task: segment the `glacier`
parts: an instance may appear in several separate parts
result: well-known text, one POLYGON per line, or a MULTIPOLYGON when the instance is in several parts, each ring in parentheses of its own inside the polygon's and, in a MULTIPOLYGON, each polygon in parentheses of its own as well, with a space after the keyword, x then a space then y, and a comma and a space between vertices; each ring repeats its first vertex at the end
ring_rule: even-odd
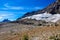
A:
POLYGON ((56 21, 60 20, 60 14, 56 14, 52 15, 51 13, 44 12, 46 13, 38 14, 34 15, 23 18, 24 19, 28 18, 29 19, 34 19, 39 20, 43 20, 47 22, 58 22, 56 21))

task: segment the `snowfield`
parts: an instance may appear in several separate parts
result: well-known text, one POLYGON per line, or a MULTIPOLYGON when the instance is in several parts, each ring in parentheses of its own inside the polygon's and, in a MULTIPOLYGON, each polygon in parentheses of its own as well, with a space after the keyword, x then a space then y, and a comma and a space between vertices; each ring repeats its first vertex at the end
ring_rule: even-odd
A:
POLYGON ((60 14, 55 14, 53 15, 49 13, 45 12, 46 13, 34 15, 23 18, 24 19, 29 18, 27 19, 32 19, 41 20, 45 20, 47 22, 58 22, 56 21, 60 20, 60 14))

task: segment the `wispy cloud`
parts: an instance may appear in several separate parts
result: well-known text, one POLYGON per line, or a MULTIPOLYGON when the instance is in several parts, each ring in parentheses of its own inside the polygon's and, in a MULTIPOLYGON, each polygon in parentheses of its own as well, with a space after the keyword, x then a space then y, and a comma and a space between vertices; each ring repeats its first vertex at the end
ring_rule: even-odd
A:
POLYGON ((12 14, 1 14, 0 16, 0 20, 1 20, 12 17, 12 14))
POLYGON ((13 16, 13 14, 0 14, 0 17, 6 17, 6 18, 10 16, 13 16))
POLYGON ((15 20, 19 17, 20 17, 26 12, 12 12, 4 11, 0 11, 0 21, 5 20, 3 19, 15 20))
POLYGON ((37 10, 38 9, 42 9, 42 7, 35 7, 33 8, 37 10))
POLYGON ((4 6, 5 7, 0 9, 7 10, 37 10, 42 8, 40 7, 28 7, 16 6, 12 6, 7 3, 5 3, 4 6))
POLYGON ((8 3, 6 3, 2 6, 8 7, 6 8, 10 7, 8 4, 8 3))
POLYGON ((4 17, 0 16, 0 20, 1 19, 4 17))
POLYGON ((18 10, 24 10, 24 7, 16 6, 11 6, 7 3, 3 5, 6 7, 3 9, 7 9, 18 10))
POLYGON ((13 18, 14 16, 15 15, 11 12, 4 11, 0 11, 0 21, 7 18, 10 19, 8 18, 13 18))

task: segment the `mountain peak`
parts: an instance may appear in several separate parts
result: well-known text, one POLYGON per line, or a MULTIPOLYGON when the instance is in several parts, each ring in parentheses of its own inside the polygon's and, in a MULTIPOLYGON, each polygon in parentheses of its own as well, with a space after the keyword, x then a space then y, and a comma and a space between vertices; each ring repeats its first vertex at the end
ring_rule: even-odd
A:
MULTIPOLYGON (((21 19, 30 18, 30 19, 43 20, 47 20, 45 21, 49 20, 50 23, 50 21, 54 22, 58 22, 56 21, 60 20, 60 0, 56 0, 56 1, 45 8, 44 9, 35 11, 29 12, 24 15, 23 15, 21 19)), ((19 18, 18 20, 20 20, 19 18)))
POLYGON ((10 22, 10 20, 9 19, 5 19, 1 22, 10 22))
MULTIPOLYGON (((60 14, 60 0, 57 0, 45 8, 44 9, 35 11, 29 12, 25 14, 20 18, 22 18, 34 15, 39 14, 41 14, 47 12, 51 14, 60 14)), ((18 20, 19 20, 19 19, 18 18, 18 20)))
POLYGON ((60 0, 55 1, 58 2, 60 2, 60 0))

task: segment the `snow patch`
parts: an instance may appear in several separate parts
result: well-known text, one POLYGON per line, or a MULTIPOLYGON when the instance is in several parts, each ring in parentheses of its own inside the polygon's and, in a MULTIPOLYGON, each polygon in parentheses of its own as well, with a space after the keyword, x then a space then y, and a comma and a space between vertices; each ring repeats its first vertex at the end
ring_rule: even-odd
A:
POLYGON ((46 13, 34 15, 26 17, 23 19, 29 18, 27 19, 32 19, 41 20, 45 20, 47 22, 58 22, 56 21, 60 20, 60 14, 55 14, 53 15, 49 13, 45 12, 46 13))

